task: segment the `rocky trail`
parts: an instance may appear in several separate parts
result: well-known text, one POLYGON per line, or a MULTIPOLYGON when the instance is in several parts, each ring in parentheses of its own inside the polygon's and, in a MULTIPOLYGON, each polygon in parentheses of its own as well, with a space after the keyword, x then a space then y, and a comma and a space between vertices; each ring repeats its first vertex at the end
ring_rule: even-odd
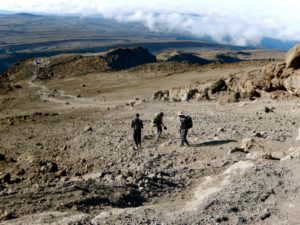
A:
POLYGON ((35 82, 36 78, 35 77, 37 76, 33 76, 28 82, 28 84, 29 88, 33 88, 38 90, 37 92, 41 100, 59 104, 64 108, 66 109, 71 108, 83 108, 90 107, 97 108, 101 107, 102 108, 115 107, 120 106, 126 104, 126 102, 122 101, 106 101, 98 99, 92 98, 82 97, 79 95, 76 96, 68 94, 65 94, 65 92, 57 89, 52 90, 42 84, 38 81, 35 82))
MULTIPOLYGON (((9 152, 1 163, 11 168, 11 177, 3 187, 0 197, 3 204, 2 218, 22 218, 3 222, 5 224, 35 224, 47 224, 51 223, 66 224, 193 224, 214 223, 225 224, 266 224, 286 218, 290 214, 283 205, 285 198, 294 196, 299 183, 295 183, 291 174, 297 170, 297 148, 289 152, 290 147, 297 146, 298 101, 278 102, 267 100, 258 100, 254 102, 244 102, 221 105, 217 103, 173 103, 145 102, 135 106, 124 106, 121 112, 118 108, 90 115, 86 125, 91 124, 87 128, 83 126, 80 132, 72 133, 83 125, 77 124, 63 135, 64 141, 58 141, 58 136, 49 137, 48 133, 55 134, 49 126, 47 131, 40 130, 39 137, 47 136, 47 144, 38 144, 36 152, 45 149, 50 152, 56 142, 65 143, 61 150, 53 150, 53 156, 44 156, 42 160, 27 161, 32 152, 16 155, 17 162, 13 163, 7 161, 9 152), (184 108, 193 116, 195 125, 189 136, 193 147, 180 149, 176 113, 180 108, 184 108), (130 116, 136 111, 140 112, 145 119, 146 127, 144 134, 143 149, 139 151, 133 150, 129 127, 130 116), (166 114, 165 122, 169 128, 159 142, 154 141, 148 118, 163 107, 166 114), (110 118, 118 112, 119 121, 105 125, 106 118, 110 118), (18 175, 25 163, 33 169, 25 169, 24 175, 18 175), (270 113, 265 113, 265 106, 275 109, 270 113), (295 109, 292 113, 284 109, 295 109)), ((18 121, 15 117, 15 125, 5 125, 10 130, 19 129, 25 121, 18 121)), ((58 127, 65 127, 64 113, 53 117, 61 118, 56 123, 58 127)), ((36 130, 45 126, 35 125, 36 130)), ((297 206, 297 200, 293 199, 293 205, 297 206)), ((67 123, 72 123, 73 118, 69 118, 67 123)), ((50 119, 42 116, 40 120, 50 119)), ((27 141, 28 148, 31 141, 27 141)), ((7 141, 2 133, 3 140, 7 141)))
MULTIPOLYGON (((299 207, 300 131, 300 101, 295 96, 284 98, 271 98, 270 90, 291 95, 297 91, 294 87, 291 93, 277 85, 285 81, 285 77, 273 77, 276 65, 286 72, 280 63, 272 64, 271 76, 277 89, 264 89, 265 79, 270 77, 260 69, 264 61, 257 65, 245 62, 229 65, 215 65, 182 73, 170 72, 168 76, 155 75, 150 71, 134 69, 116 73, 102 73, 63 78, 63 72, 60 79, 38 80, 32 74, 14 84, 16 88, 0 97, 0 224, 135 224, 222 224, 226 225, 259 224, 300 224, 299 207), (183 111, 193 118, 193 127, 189 132, 190 147, 180 147, 178 111, 183 111), (137 150, 133 148, 132 131, 130 125, 135 113, 139 113, 144 122, 142 149, 137 150), (168 128, 157 142, 151 122, 156 112, 165 112, 164 122, 168 128), (209 99, 196 99, 203 89, 192 91, 192 87, 177 87, 174 96, 169 87, 192 81, 198 87, 209 82, 209 99), (241 77, 242 90, 249 89, 244 98, 236 98, 234 102, 219 100, 228 94, 241 77), (153 100, 149 92, 154 93, 158 87, 162 90, 153 100), (255 95, 257 90, 266 95, 255 95)), ((48 66, 44 71, 54 71, 63 65, 48 66)), ((83 59, 71 56, 71 62, 83 59)), ((292 71, 291 76, 296 77, 298 71, 292 71)))

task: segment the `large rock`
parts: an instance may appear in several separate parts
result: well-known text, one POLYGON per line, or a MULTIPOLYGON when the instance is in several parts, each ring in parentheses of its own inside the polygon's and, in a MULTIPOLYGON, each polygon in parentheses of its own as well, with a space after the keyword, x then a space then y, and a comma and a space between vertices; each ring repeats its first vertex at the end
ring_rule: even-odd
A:
POLYGON ((300 71, 294 71, 294 73, 283 81, 283 84, 286 90, 292 95, 296 96, 300 96, 300 71))
POLYGON ((159 90, 161 91, 156 91, 153 95, 152 99, 155 100, 168 100, 169 98, 169 91, 167 90, 159 90))
POLYGON ((170 100, 172 100, 176 102, 186 102, 190 101, 190 100, 195 98, 196 94, 200 92, 198 90, 197 88, 185 87, 183 88, 173 88, 170 92, 170 100))
POLYGON ((290 49, 286 55, 285 60, 286 64, 286 68, 300 69, 300 44, 296 44, 292 49, 290 49))

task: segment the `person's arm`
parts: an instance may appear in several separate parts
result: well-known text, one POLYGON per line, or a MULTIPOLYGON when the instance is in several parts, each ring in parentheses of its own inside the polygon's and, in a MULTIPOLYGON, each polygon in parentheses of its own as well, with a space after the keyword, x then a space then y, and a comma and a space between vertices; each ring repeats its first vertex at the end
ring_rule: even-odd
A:
POLYGON ((144 128, 143 125, 143 121, 141 119, 141 128, 143 129, 144 128))
POLYGON ((134 120, 132 120, 131 127, 134 128, 134 120))
POLYGON ((164 128, 164 129, 168 128, 164 125, 163 120, 164 119, 161 119, 161 124, 164 128))

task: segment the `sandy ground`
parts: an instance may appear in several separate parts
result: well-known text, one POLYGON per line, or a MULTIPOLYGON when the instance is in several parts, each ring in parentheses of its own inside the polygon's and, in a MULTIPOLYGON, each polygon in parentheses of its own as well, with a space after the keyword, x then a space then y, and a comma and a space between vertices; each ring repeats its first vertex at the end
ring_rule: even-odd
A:
POLYGON ((181 103, 152 101, 151 96, 156 90, 199 83, 203 83, 236 73, 258 69, 267 62, 250 62, 229 65, 209 66, 181 73, 133 71, 102 74, 93 74, 61 80, 55 80, 44 82, 25 80, 18 83, 23 87, 0 97, 0 152, 3 156, 0 162, 0 213, 2 224, 269 224, 299 224, 299 156, 300 150, 298 136, 300 100, 278 101, 264 99, 226 104, 215 102, 201 102, 181 103), (188 134, 192 147, 179 147, 178 121, 177 112, 182 110, 192 116, 195 125, 188 134), (143 149, 133 150, 131 121, 138 111, 145 124, 143 132, 143 149), (155 140, 151 123, 154 113, 162 111, 166 114, 164 121, 168 128, 159 141, 155 140), (265 107, 274 108, 273 112, 265 113, 265 107))

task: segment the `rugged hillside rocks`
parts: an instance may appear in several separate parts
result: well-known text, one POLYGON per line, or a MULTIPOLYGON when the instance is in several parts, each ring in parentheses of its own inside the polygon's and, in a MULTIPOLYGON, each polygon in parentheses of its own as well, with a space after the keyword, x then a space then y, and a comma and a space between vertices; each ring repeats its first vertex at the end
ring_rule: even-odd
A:
POLYGON ((232 53, 228 53, 226 54, 217 54, 216 57, 216 61, 222 63, 231 63, 238 62, 242 61, 237 57, 237 55, 232 53))
POLYGON ((18 63, 6 73, 10 80, 14 81, 30 77, 34 75, 38 79, 60 78, 68 76, 77 76, 92 73, 106 71, 113 71, 131 68, 143 64, 156 62, 156 57, 150 53, 147 49, 140 47, 130 49, 128 48, 121 48, 112 50, 102 55, 85 56, 79 55, 64 55, 48 58, 44 58, 33 60, 28 60, 18 63))
POLYGON ((157 58, 162 61, 173 62, 185 62, 191 64, 204 65, 212 63, 212 61, 202 58, 192 53, 186 53, 178 51, 172 51, 170 52, 165 52, 158 54, 157 58))
POLYGON ((242 74, 236 74, 219 80, 219 81, 197 86, 173 88, 172 90, 157 91, 153 96, 153 99, 179 101, 188 101, 193 100, 197 101, 206 100, 216 100, 228 102, 234 102, 240 99, 250 99, 252 100, 263 96, 273 98, 273 99, 300 96, 300 45, 297 45, 286 54, 286 62, 271 63, 258 70, 253 71, 242 74))
POLYGON ((107 63, 108 67, 114 70, 126 69, 140 65, 148 63, 151 63, 156 62, 156 56, 152 55, 147 49, 140 47, 132 49, 127 48, 125 49, 121 49, 121 48, 109 51, 106 55, 101 58, 107 63))
POLYGON ((299 69, 300 67, 300 44, 297 44, 299 45, 295 45, 292 49, 291 48, 288 52, 285 59, 287 69, 288 68, 299 69))
POLYGON ((8 77, 6 76, 0 76, 0 93, 5 92, 11 89, 11 87, 9 83, 8 77))

